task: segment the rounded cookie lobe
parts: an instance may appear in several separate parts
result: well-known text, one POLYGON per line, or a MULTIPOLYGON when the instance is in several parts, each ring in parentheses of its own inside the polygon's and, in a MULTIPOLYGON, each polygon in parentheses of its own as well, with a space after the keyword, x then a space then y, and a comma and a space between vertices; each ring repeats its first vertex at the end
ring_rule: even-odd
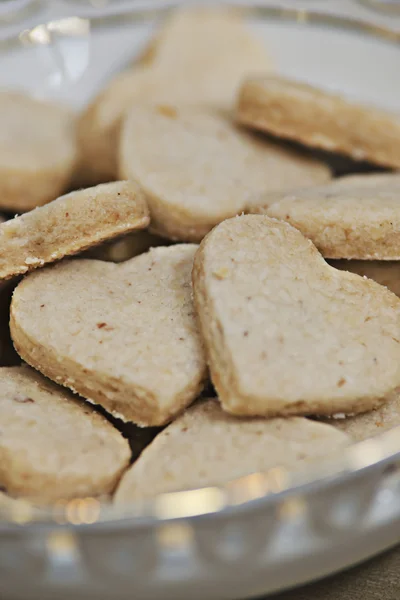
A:
POLYGON ((290 193, 266 194, 261 206, 250 208, 250 213, 263 214, 287 221, 311 240, 326 258, 370 260, 400 260, 400 173, 351 175, 333 181, 323 186, 294 190, 290 193))
POLYGON ((240 91, 237 108, 237 118, 239 122, 252 128, 299 142, 309 146, 337 152, 347 155, 356 160, 368 161, 382 166, 400 169, 400 119, 398 115, 372 107, 360 105, 327 91, 323 91, 306 84, 273 75, 260 77, 251 77, 244 82, 240 91))
POLYGON ((259 199, 264 192, 286 189, 326 182, 330 176, 329 169, 323 164, 276 145, 256 138, 242 131, 231 122, 228 116, 215 110, 186 108, 161 105, 157 107, 134 107, 127 117, 121 137, 120 158, 120 172, 122 177, 136 180, 145 191, 151 214, 151 229, 168 238, 189 241, 199 241, 214 226, 225 219, 243 211, 246 206, 259 203, 259 199))
POLYGON ((192 297, 191 272, 196 245, 183 245, 160 247, 118 265, 99 261, 82 259, 62 263, 34 273, 23 280, 15 290, 11 307, 11 334, 18 353, 29 363, 51 379, 76 391, 89 400, 101 405, 112 414, 126 421, 132 421, 142 426, 164 425, 195 399, 203 387, 207 372, 203 349, 195 318, 192 297))
POLYGON ((338 269, 351 272, 373 280, 386 287, 391 291, 398 296, 400 296, 400 262, 396 261, 381 261, 359 260, 332 260, 328 263, 338 269))
POLYGON ((349 437, 332 427, 297 417, 267 420, 262 418, 238 419, 222 411, 218 401, 212 399, 199 402, 187 410, 156 437, 122 478, 115 495, 114 502, 121 504, 167 492, 172 492, 221 484, 233 479, 275 467, 282 467, 290 471, 299 470, 313 460, 319 460, 344 449, 349 444, 349 437))
POLYGON ((0 208, 13 212, 23 212, 51 201, 65 191, 70 179, 77 159, 77 146, 75 138, 75 128, 74 115, 64 107, 47 102, 38 101, 20 92, 0 92, 0 208))
POLYGON ((207 352, 212 378, 224 409, 237 415, 264 415, 315 414, 328 415, 366 411, 380 404, 400 383, 400 300, 393 294, 373 281, 332 268, 323 259, 314 246, 290 225, 264 216, 250 215, 227 220, 212 231, 201 244, 195 258, 193 273, 194 297, 207 352))
POLYGON ((48 204, 8 221, 0 226, 0 243, 3 251, 0 256, 0 279, 7 279, 27 272, 70 255, 74 254, 125 233, 146 228, 150 222, 147 204, 139 187, 133 182, 115 182, 67 194, 48 204))
POLYGON ((11 496, 22 496, 42 502, 49 502, 64 498, 101 495, 112 492, 122 472, 128 466, 131 454, 128 443, 108 421, 83 402, 77 400, 67 391, 55 385, 28 367, 2 367, 0 371, 0 484, 11 496))

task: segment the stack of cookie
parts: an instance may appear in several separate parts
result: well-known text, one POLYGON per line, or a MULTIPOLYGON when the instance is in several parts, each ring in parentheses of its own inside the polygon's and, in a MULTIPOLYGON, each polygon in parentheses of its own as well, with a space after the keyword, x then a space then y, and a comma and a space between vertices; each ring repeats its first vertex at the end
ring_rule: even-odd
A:
POLYGON ((0 100, 3 136, 0 140, 0 204, 5 212, 22 213, 0 224, 1 318, 11 324, 0 341, 6 348, 8 334, 18 355, 0 355, 0 485, 6 494, 44 504, 88 495, 124 503, 165 492, 211 485, 279 465, 289 471, 340 452, 353 441, 373 436, 400 423, 400 311, 399 286, 400 175, 388 170, 400 168, 400 119, 272 75, 270 59, 237 12, 194 8, 173 14, 135 65, 116 77, 78 118, 62 108, 37 102, 21 94, 2 93, 0 100), (313 154, 314 147, 368 162, 376 172, 333 179, 328 164, 313 154))

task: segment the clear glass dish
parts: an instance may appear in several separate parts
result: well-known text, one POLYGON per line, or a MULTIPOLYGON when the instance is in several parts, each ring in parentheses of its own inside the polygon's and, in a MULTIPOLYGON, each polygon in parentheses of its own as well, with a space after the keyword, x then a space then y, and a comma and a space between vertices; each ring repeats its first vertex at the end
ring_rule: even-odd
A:
MULTIPOLYGON (((0 527, 0 572, 6 568, 11 582, 5 589, 26 600, 34 591, 41 598, 61 598, 63 593, 92 593, 102 596, 93 578, 107 574, 121 598, 141 591, 151 597, 178 597, 177 590, 190 590, 201 581, 211 597, 222 598, 221 585, 225 582, 229 595, 266 592, 324 574, 372 554, 400 540, 400 427, 370 440, 352 446, 335 460, 294 475, 281 468, 248 476, 224 485, 198 490, 162 495, 148 502, 115 508, 92 498, 56 504, 52 509, 38 508, 20 500, 2 509, 0 527), (233 560, 228 551, 217 551, 216 532, 228 531, 226 544, 241 532, 246 539, 259 540, 245 555, 233 560), (255 556, 262 557, 253 570, 257 585, 240 586, 232 575, 232 565, 250 565, 255 556), (292 541, 292 575, 280 572, 276 565, 288 565, 290 551, 286 541, 279 551, 279 534, 292 541), (127 563, 121 547, 142 566, 138 556, 149 556, 143 571, 127 563), (216 571, 204 573, 199 557, 208 564, 218 564, 216 571), (31 577, 30 590, 18 574, 21 570, 31 577), (333 560, 345 542, 352 550, 333 560), (14 549, 19 568, 14 579, 12 558, 14 549), (317 553, 325 553, 326 561, 318 564, 317 553), (261 522, 262 539, 255 534, 261 522), (315 542, 315 529, 322 538, 315 542), (291 525, 299 528, 289 533, 291 525)), ((69 2, 69 14, 61 1, 52 13, 50 5, 39 7, 36 16, 20 23, 15 33, 0 34, 0 86, 27 90, 36 97, 60 100, 81 109, 115 72, 124 68, 140 51, 171 3, 163 2, 119 2, 114 15, 107 10, 95 19, 91 6, 87 16, 82 3, 69 2)), ((254 30, 265 39, 277 71, 391 110, 399 110, 400 86, 400 34, 357 20, 292 8, 268 7, 247 3, 244 10, 254 30)))

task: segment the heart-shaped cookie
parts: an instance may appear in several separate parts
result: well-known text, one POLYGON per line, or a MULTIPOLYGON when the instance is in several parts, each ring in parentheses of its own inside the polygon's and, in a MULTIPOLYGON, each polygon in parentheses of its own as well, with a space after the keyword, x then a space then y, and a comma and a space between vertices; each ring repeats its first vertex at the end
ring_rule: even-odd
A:
POLYGON ((75 138, 75 115, 65 108, 54 103, 38 101, 21 92, 1 91, 0 96, 0 206, 5 210, 19 213, 49 202, 64 192, 68 185, 77 159, 77 146, 75 138))
POLYGON ((327 184, 306 189, 294 190, 289 193, 265 194, 262 206, 250 208, 249 212, 263 214, 286 221, 298 229, 316 245, 324 257, 369 260, 400 260, 400 173, 384 174, 373 174, 353 175, 337 179, 327 184))
POLYGON ((56 200, 0 225, 0 244, 2 251, 0 255, 0 279, 6 279, 32 270, 70 255, 75 254, 102 242, 132 231, 143 229, 150 223, 149 213, 143 193, 134 181, 117 181, 78 191, 62 196, 56 200))
POLYGON ((400 114, 382 110, 372 106, 357 104, 346 98, 301 82, 274 75, 260 77, 250 77, 243 83, 239 94, 237 115, 240 122, 253 128, 314 147, 347 155, 356 160, 364 160, 387 167, 400 169, 400 114))
POLYGON ((299 417, 266 420, 262 418, 238 419, 223 412, 216 398, 196 403, 155 438, 129 470, 124 475, 116 492, 115 503, 122 503, 163 493, 220 484, 245 475, 279 466, 291 471, 299 470, 312 460, 321 459, 335 452, 340 452, 349 443, 350 438, 333 427, 299 417))
POLYGON ((55 381, 76 391, 86 398, 101 405, 113 415, 143 426, 162 425, 189 404, 199 394, 206 376, 206 365, 193 307, 191 277, 193 259, 197 245, 177 245, 165 248, 160 247, 118 265, 92 260, 82 259, 63 263, 34 273, 23 280, 15 290, 11 307, 11 332, 15 347, 24 360, 55 381))
POLYGON ((70 392, 53 384, 29 367, 2 367, 0 372, 0 485, 11 495, 28 497, 43 502, 53 501, 57 499, 110 493, 114 488, 123 470, 128 466, 131 455, 129 444, 107 420, 82 401, 75 400, 70 392))
POLYGON ((27 272, 70 255, 75 254, 102 242, 116 237, 125 233, 146 228, 150 220, 147 206, 142 190, 133 182, 120 181, 101 185, 83 190, 72 192, 57 199, 50 203, 8 221, 0 225, 0 279, 7 279, 27 272))
POLYGON ((248 134, 238 128, 227 115, 215 110, 183 108, 162 105, 155 107, 134 107, 128 115, 121 135, 120 170, 121 177, 137 181, 144 191, 150 208, 152 230, 165 237, 186 241, 200 241, 214 225, 243 211, 245 207, 259 202, 260 197, 267 191, 285 190, 326 182, 330 177, 330 172, 326 165, 294 151, 248 134))
POLYGON ((400 300, 385 288, 372 281, 353 274, 337 270, 327 264, 310 241, 288 224, 263 216, 249 215, 228 220, 218 226, 205 238, 196 254, 193 273, 194 296, 208 355, 212 378, 224 408, 231 413, 242 415, 336 414, 362 412, 380 404, 400 383, 400 300))

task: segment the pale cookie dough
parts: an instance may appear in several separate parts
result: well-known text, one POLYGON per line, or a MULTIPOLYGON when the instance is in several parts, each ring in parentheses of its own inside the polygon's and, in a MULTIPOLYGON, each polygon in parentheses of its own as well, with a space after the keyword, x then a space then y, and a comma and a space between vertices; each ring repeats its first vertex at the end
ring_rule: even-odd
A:
POLYGON ((269 57, 263 45, 249 29, 241 16, 231 9, 199 8, 178 10, 165 23, 150 48, 149 53, 140 66, 118 75, 93 101, 83 113, 79 121, 78 134, 82 165, 82 178, 91 184, 116 179, 118 167, 117 161, 119 133, 125 111, 134 104, 147 104, 158 102, 204 105, 232 106, 240 82, 245 75, 269 71, 271 66, 269 57))
POLYGON ((369 278, 386 287, 398 296, 400 296, 400 262, 396 261, 378 261, 356 260, 333 260, 329 262, 332 266, 341 270, 348 271, 369 278))
POLYGON ((293 189, 297 186, 308 186, 326 182, 331 175, 326 165, 287 149, 252 136, 241 130, 222 112, 203 109, 180 108, 162 105, 157 107, 136 107, 131 110, 125 124, 121 139, 120 158, 120 175, 125 178, 136 180, 145 192, 151 214, 151 229, 162 236, 185 241, 200 241, 211 228, 225 219, 241 212, 248 205, 259 204, 264 192, 293 189))
POLYGON ((330 92, 319 90, 309 85, 274 75, 247 79, 243 84, 239 96, 237 108, 237 117, 239 122, 252 128, 302 143, 308 146, 341 153, 347 155, 356 160, 368 161, 385 167, 400 168, 400 115, 384 111, 374 107, 359 105, 330 92))
POLYGON ((146 228, 149 223, 148 209, 143 193, 134 182, 115 182, 67 194, 48 204, 0 225, 0 279, 6 279, 18 275, 79 252, 106 240, 111 239, 124 233, 146 228))
POLYGON ((168 240, 152 234, 146 230, 129 234, 120 239, 112 241, 90 249, 86 254, 86 256, 100 260, 119 263, 128 260, 145 252, 153 247, 169 245, 168 240))
POLYGON ((27 367, 0 368, 0 485, 10 494, 47 502, 63 498, 105 494, 112 492, 123 471, 128 466, 131 454, 128 443, 116 429, 104 418, 83 402, 75 400, 70 393, 48 381, 39 374, 27 367))
POLYGON ((249 212, 266 215, 286 221, 298 229, 315 244, 325 258, 338 258, 369 260, 400 260, 400 173, 368 174, 347 176, 333 181, 323 186, 295 190, 288 193, 266 194, 260 207, 250 207, 249 212))
POLYGON ((51 103, 40 102, 22 93, 16 92, 0 92, 0 208, 13 212, 23 212, 51 201, 65 191, 71 177, 77 158, 74 116, 65 108, 51 103))
POLYGON ((216 399, 201 401, 190 408, 159 434, 122 478, 113 501, 118 504, 157 495, 161 493, 192 489, 221 484, 233 479, 275 467, 282 467, 290 471, 302 470, 308 463, 342 451, 349 443, 350 439, 333 427, 298 417, 266 420, 261 418, 239 419, 224 413, 216 399))
POLYGON ((11 307, 11 332, 15 347, 23 359, 54 381, 75 390, 90 401, 100 404, 110 413, 126 421, 132 421, 142 426, 164 425, 195 399, 203 387, 207 374, 201 339, 198 332, 192 299, 191 273, 194 254, 197 248, 193 245, 177 245, 165 248, 156 248, 145 254, 118 265, 92 260, 78 260, 66 262, 32 274, 21 282, 15 290, 11 307))
POLYGON ((363 414, 345 418, 328 419, 324 421, 349 435, 355 441, 361 441, 378 435, 396 427, 400 427, 400 392, 394 392, 387 402, 375 410, 363 414))
POLYGON ((332 415, 338 413, 350 414, 367 411, 379 405, 400 385, 400 300, 393 294, 373 281, 329 267, 309 240, 288 224, 263 216, 250 215, 227 220, 214 229, 203 241, 195 257, 193 273, 194 297, 207 352, 212 378, 224 409, 233 414, 275 416, 298 414, 332 415))

